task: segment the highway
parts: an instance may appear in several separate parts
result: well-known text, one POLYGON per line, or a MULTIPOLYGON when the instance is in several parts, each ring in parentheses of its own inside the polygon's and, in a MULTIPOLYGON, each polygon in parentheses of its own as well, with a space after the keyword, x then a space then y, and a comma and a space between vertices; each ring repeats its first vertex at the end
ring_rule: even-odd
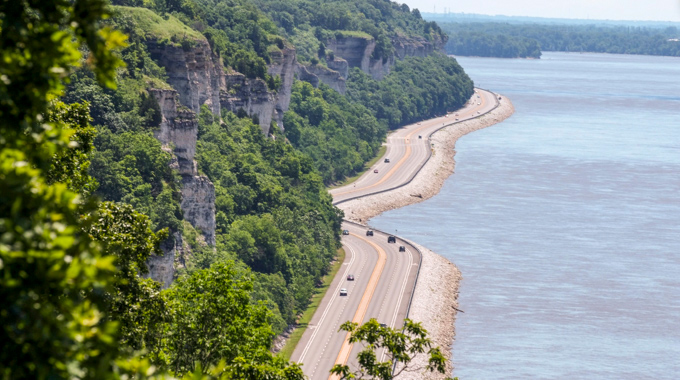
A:
MULTIPOLYGON (((302 364, 303 371, 311 380, 331 379, 329 372, 334 364, 348 364, 353 369, 357 367, 356 355, 363 347, 349 344, 347 332, 337 332, 341 324, 347 321, 363 323, 373 318, 393 328, 400 328, 407 315, 411 295, 416 283, 420 260, 420 253, 416 248, 398 238, 395 243, 388 243, 388 234, 374 230, 374 236, 367 236, 368 227, 345 221, 342 227, 350 233, 342 236, 342 243, 346 252, 345 261, 296 347, 291 360, 302 364), (347 289, 347 296, 339 295, 342 288, 347 289), (347 279, 349 274, 354 275, 354 282, 347 279), (404 252, 399 251, 400 246, 405 248, 404 252)), ((391 133, 387 138, 385 156, 352 184, 331 190, 335 204, 342 209, 342 202, 392 189, 410 182, 431 155, 429 136, 443 127, 482 115, 494 109, 497 104, 497 95, 477 88, 476 92, 465 107, 448 115, 412 124, 391 133)), ((385 361, 384 352, 378 352, 378 358, 385 361)))

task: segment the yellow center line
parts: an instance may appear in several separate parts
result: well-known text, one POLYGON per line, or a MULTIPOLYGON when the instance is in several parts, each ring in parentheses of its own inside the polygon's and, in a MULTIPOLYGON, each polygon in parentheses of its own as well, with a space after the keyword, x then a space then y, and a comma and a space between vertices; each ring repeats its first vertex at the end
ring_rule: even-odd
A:
MULTIPOLYGON (((425 128, 431 127, 431 125, 426 125, 418 128, 409 133, 405 138, 406 148, 406 153, 398 163, 384 176, 377 182, 371 185, 357 189, 358 188, 353 188, 347 191, 333 194, 335 197, 346 194, 351 193, 358 191, 364 191, 368 189, 372 188, 381 184, 391 177, 392 174, 410 157, 411 151, 411 147, 410 140, 413 135, 418 132, 425 128)), ((472 110, 472 116, 474 116, 475 109, 484 107, 485 102, 484 98, 480 98, 481 105, 472 110)))
MULTIPOLYGON (((386 263, 387 257, 386 253, 381 247, 369 240, 356 234, 352 233, 350 234, 370 244, 378 253, 379 257, 370 278, 366 289, 359 304, 352 321, 353 322, 360 324, 362 323, 373 295, 376 289, 382 272, 386 263)), ((350 335, 348 332, 337 357, 335 364, 339 364, 343 365, 347 363, 352 349, 353 344, 349 342, 350 335)), ((331 379, 339 379, 337 375, 333 375, 328 378, 331 379)))

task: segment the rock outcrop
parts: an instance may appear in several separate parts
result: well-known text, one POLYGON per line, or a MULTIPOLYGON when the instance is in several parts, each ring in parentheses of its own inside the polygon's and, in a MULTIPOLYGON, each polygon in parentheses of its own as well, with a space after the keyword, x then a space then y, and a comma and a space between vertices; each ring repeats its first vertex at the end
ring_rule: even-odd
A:
POLYGON ((197 229, 201 232, 204 237, 207 244, 215 246, 215 230, 216 226, 215 215, 215 200, 216 198, 214 184, 205 176, 182 176, 182 195, 181 208, 184 215, 184 219, 191 223, 197 229))
MULTIPOLYGON (((424 57, 436 51, 443 51, 444 46, 446 41, 428 41, 422 37, 412 37, 396 36, 391 39, 394 51, 389 57, 376 58, 372 57, 376 47, 376 41, 370 36, 365 37, 351 36, 337 36, 328 40, 326 45, 328 49, 333 51, 336 57, 342 58, 350 68, 357 67, 375 79, 380 80, 389 73, 391 68, 398 59, 403 59, 410 56, 420 57, 424 57)), ((339 72, 345 78, 347 78, 347 71, 343 72, 340 67, 333 66, 330 62, 328 67, 339 72)))
POLYGON ((296 71, 299 79, 311 83, 314 87, 318 87, 320 83, 323 83, 342 94, 346 93, 346 79, 339 72, 323 66, 321 65, 314 65, 306 66, 298 64, 296 71))
POLYGON ((169 287, 173 281, 175 270, 175 260, 184 254, 183 241, 181 234, 177 232, 161 243, 160 247, 163 252, 163 256, 152 255, 148 260, 147 264, 149 268, 149 277, 161 283, 163 288, 169 287))
POLYGON ((260 79, 249 79, 244 75, 237 72, 226 75, 225 82, 226 83, 225 90, 220 93, 220 103, 222 108, 237 113, 241 108, 250 115, 257 115, 263 133, 268 134, 274 111, 276 104, 276 93, 269 91, 266 83, 260 79))
POLYGON ((295 77, 297 64, 296 51, 293 47, 285 47, 277 51, 270 52, 272 62, 268 67, 268 74, 274 76, 279 76, 281 80, 281 86, 275 95, 275 102, 273 118, 281 130, 284 130, 283 119, 284 112, 288 110, 290 102, 292 87, 295 77))
POLYGON ((147 46, 152 58, 160 65, 165 68, 168 76, 168 82, 178 93, 181 104, 198 113, 202 104, 207 105, 214 114, 220 115, 220 88, 223 87, 224 73, 220 60, 214 55, 206 39, 190 40, 183 46, 179 44, 160 43, 154 40, 147 41, 147 46))
MULTIPOLYGON (((207 177, 198 175, 195 159, 198 125, 196 114, 191 110, 182 106, 178 106, 178 92, 174 90, 160 89, 148 89, 149 93, 158 101, 161 109, 162 119, 160 127, 154 135, 161 143, 164 150, 169 151, 173 154, 173 161, 170 165, 176 168, 182 177, 182 197, 181 208, 184 214, 184 219, 201 231, 207 243, 211 245, 215 245, 215 191, 214 186, 207 177)), ((150 277, 162 283, 165 288, 170 285, 174 276, 175 262, 185 253, 181 233, 176 232, 161 245, 164 254, 160 257, 156 256, 151 257, 149 261, 150 277)))

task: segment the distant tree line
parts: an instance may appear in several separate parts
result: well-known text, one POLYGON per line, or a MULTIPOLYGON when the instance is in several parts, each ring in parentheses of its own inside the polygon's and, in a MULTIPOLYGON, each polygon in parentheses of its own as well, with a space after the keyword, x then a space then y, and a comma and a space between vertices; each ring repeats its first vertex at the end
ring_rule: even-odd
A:
POLYGON ((543 24, 515 24, 492 22, 468 22, 464 23, 440 23, 441 28, 450 35, 446 48, 447 53, 457 55, 504 57, 510 58, 523 57, 540 57, 541 51, 586 52, 672 56, 680 56, 680 32, 677 27, 654 28, 650 27, 583 25, 543 24))

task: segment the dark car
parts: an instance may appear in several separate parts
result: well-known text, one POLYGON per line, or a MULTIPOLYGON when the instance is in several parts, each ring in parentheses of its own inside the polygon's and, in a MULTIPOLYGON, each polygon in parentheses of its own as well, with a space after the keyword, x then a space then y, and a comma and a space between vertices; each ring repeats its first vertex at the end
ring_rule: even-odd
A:
POLYGON ((347 277, 347 281, 354 281, 354 275, 350 274, 347 277))
POLYGON ((367 230, 366 232, 366 236, 374 236, 374 231, 370 230, 367 230))
POLYGON ((384 163, 390 163, 390 159, 389 158, 385 158, 384 161, 384 163))
POLYGON ((388 326, 384 323, 380 323, 380 327, 385 328, 388 326))
POLYGON ((380 170, 376 169, 375 168, 374 173, 379 173, 379 171, 380 170))
POLYGON ((390 243, 396 243, 396 237, 394 236, 389 236, 387 242, 390 243))
POLYGON ((350 235, 349 230, 345 230, 347 229, 343 230, 342 234, 345 235, 349 235, 349 233, 350 235))
POLYGON ((405 246, 400 246, 399 248, 399 252, 405 252, 406 250, 405 246))
POLYGON ((417 137, 420 139, 422 139, 422 136, 420 135, 417 137))

